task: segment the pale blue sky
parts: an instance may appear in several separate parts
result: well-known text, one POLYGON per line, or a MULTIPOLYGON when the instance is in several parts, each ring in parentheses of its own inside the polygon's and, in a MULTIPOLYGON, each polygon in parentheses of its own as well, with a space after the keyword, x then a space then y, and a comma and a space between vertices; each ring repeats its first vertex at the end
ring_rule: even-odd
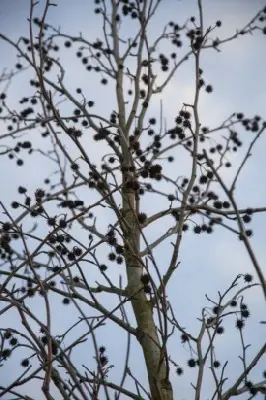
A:
MULTIPOLYGON (((181 325, 196 334, 199 326, 196 318, 200 316, 201 308, 206 305, 205 292, 215 299, 218 290, 224 291, 238 273, 253 272, 253 268, 242 243, 234 236, 221 228, 216 228, 214 235, 194 235, 191 231, 186 234, 180 254, 181 264, 169 286, 168 295, 181 325)), ((223 45, 220 53, 209 49, 202 57, 202 66, 207 81, 214 85, 214 92, 210 95, 203 93, 200 102, 200 112, 202 124, 211 127, 217 126, 233 112, 243 111, 247 116, 261 115, 266 120, 266 87, 265 71, 266 55, 266 35, 255 33, 223 45)), ((101 35, 99 21, 92 12, 92 2, 88 0, 60 0, 56 8, 51 9, 48 20, 50 24, 61 27, 63 33, 78 35, 81 31, 85 37, 92 40, 101 35)), ((17 197, 17 186, 26 184, 31 193, 42 184, 43 180, 54 167, 37 153, 27 160, 22 170, 4 157, 0 157, 0 169, 6 172, 0 178, 1 185, 5 187, 0 199, 7 205, 17 197)), ((231 0, 203 0, 205 27, 220 19, 224 23, 217 34, 222 38, 234 34, 237 27, 241 28, 264 5, 265 1, 231 0)), ((100 87, 95 76, 84 72, 74 55, 74 51, 62 50, 62 63, 67 66, 68 88, 72 91, 81 86, 87 98, 96 101, 95 111, 107 117, 114 108, 112 86, 100 87)), ((240 207, 255 206, 266 206, 266 187, 264 178, 266 139, 262 137, 240 179, 236 197, 240 207)), ((192 102, 194 91, 193 63, 189 62, 183 65, 165 92, 152 103, 148 116, 157 115, 161 99, 168 128, 184 102, 192 102)), ((29 0, 0 0, 0 31, 14 39, 27 34, 29 9, 29 0)), ((193 15, 197 16, 196 0, 163 0, 160 9, 151 26, 150 34, 154 37, 169 20, 174 20, 180 24, 193 15)), ((98 343, 107 345, 109 360, 116 365, 108 377, 119 382, 121 369, 123 365, 126 337, 112 324, 107 324, 98 334, 98 343)), ((250 350, 250 356, 265 339, 265 326, 257 325, 265 309, 261 290, 255 290, 247 296, 253 316, 245 330, 245 339, 253 344, 250 350)), ((238 357, 241 351, 238 332, 232 328, 233 323, 227 329, 227 335, 222 336, 218 348, 217 358, 222 362, 229 358, 228 373, 232 379, 241 367, 238 357)), ((260 214, 253 218, 252 227, 255 233, 251 241, 259 261, 263 267, 266 260, 265 253, 266 215, 260 214)), ((173 386, 178 400, 193 399, 193 391, 189 382, 194 379, 194 371, 186 368, 184 376, 180 378, 173 374, 173 386)), ((56 297, 53 302, 56 315, 54 321, 54 335, 68 326, 75 311, 70 304, 68 309, 57 303, 56 297)), ((145 370, 139 345, 133 342, 130 366, 138 378, 145 384, 145 370)), ((190 357, 188 349, 181 344, 177 334, 170 342, 170 351, 174 359, 183 366, 190 357)), ((183 152, 176 152, 175 172, 171 164, 166 170, 176 176, 189 173, 190 158, 183 152)), ((172 237, 154 252, 162 274, 170 260, 172 237)), ((18 80, 19 84, 11 85, 7 96, 13 109, 28 87, 27 80, 18 80)), ((143 201, 143 208, 149 215, 168 205, 165 201, 154 201, 153 195, 146 195, 143 201)), ((4 56, 0 58, 0 72, 4 66, 12 66, 16 55, 7 45, 0 42, 0 51, 4 56)), ((75 358, 78 364, 93 365, 93 354, 90 342, 87 349, 76 353, 75 358)), ((164 222, 160 221, 147 231, 147 236, 151 242, 169 227, 169 218, 164 222)), ((10 369, 8 373, 5 366, 0 379, 8 380, 20 371, 19 362, 21 355, 17 360, 13 357, 9 362, 10 369)), ((104 151, 88 141, 88 151, 97 162, 102 156, 104 151)), ((105 229, 109 222, 109 215, 102 213, 99 217, 99 228, 105 229)), ((208 374, 203 391, 204 398, 209 398, 212 382, 208 374)), ((28 389, 28 394, 34 397, 43 398, 34 382, 28 389)), ((115 283, 121 271, 114 265, 109 271, 115 283)), ((34 138, 34 146, 45 147, 47 142, 39 136, 34 138)), ((223 176, 226 182, 231 182, 235 168, 226 171, 223 176)), ((32 309, 41 312, 42 303, 39 299, 32 301, 32 309)), ((15 315, 10 313, 3 322, 18 324, 15 315)), ((251 136, 241 130, 240 136, 247 145, 251 136)), ((77 235, 81 241, 86 242, 87 234, 77 229, 77 235)), ((100 296, 105 305, 115 304, 116 300, 100 296)), ((233 156, 236 167, 241 163, 243 153, 233 156)), ((261 372, 266 367, 265 361, 263 366, 254 373, 261 380, 261 372)), ((130 35, 133 28, 129 23, 124 33, 130 35)), ((44 1, 40 0, 39 9, 43 7, 44 1)), ((87 192, 82 190, 82 195, 87 197, 87 192)), ((89 279, 94 282, 96 274, 89 279)), ((163 46, 160 51, 166 51, 163 46)), ((26 74, 32 77, 33 73, 26 74)), ((3 400, 12 400, 7 397, 3 400)))

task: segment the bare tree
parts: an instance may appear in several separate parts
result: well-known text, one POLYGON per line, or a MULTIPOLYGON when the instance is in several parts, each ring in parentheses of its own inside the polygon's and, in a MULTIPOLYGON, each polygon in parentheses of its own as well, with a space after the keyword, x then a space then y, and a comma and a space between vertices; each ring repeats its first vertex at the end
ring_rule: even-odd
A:
MULTIPOLYGON (((1 155, 14 161, 23 170, 24 159, 33 157, 32 166, 42 178, 44 167, 49 173, 32 194, 27 188, 30 178, 22 174, 17 200, 10 199, 11 206, 1 201, 1 297, 0 357, 2 372, 0 397, 32 400, 27 391, 33 383, 39 384, 46 399, 117 399, 121 398, 167 400, 185 398, 178 386, 185 368, 195 371, 194 378, 187 378, 187 387, 192 386, 195 399, 203 398, 225 400, 244 393, 249 398, 266 393, 266 373, 259 366, 266 350, 265 344, 258 348, 245 342, 244 329, 251 313, 244 299, 246 292, 257 290, 262 302, 266 294, 265 277, 250 239, 253 232, 248 226, 255 214, 266 212, 266 206, 240 208, 235 193, 239 178, 257 142, 265 132, 266 122, 258 115, 247 117, 236 111, 212 128, 203 127, 199 110, 202 92, 212 93, 213 88, 202 68, 201 56, 205 51, 220 52, 227 43, 255 33, 265 34, 266 8, 257 11, 248 23, 231 36, 219 38, 219 29, 222 24, 219 20, 210 26, 205 26, 202 0, 198 0, 194 15, 183 22, 168 21, 155 39, 150 36, 150 24, 165 2, 157 0, 95 0, 95 16, 101 24, 102 37, 95 40, 83 33, 69 34, 49 23, 49 12, 57 5, 49 0, 40 5, 29 0, 29 33, 15 41, 1 32, 0 39, 18 54, 15 68, 4 70, 1 75, 1 155), (192 332, 185 328, 176 313, 175 298, 168 295, 168 288, 184 262, 179 256, 188 230, 198 239, 198 235, 210 236, 218 226, 241 241, 246 250, 246 256, 254 268, 254 276, 241 270, 229 285, 212 298, 206 295, 206 305, 200 312, 198 332, 192 332), (179 70, 186 63, 193 65, 194 97, 179 110, 174 121, 165 121, 163 101, 158 115, 150 116, 152 101, 163 93, 179 70), (236 378, 228 373, 230 353, 223 364, 219 360, 219 338, 224 332, 225 321, 238 332, 241 349, 241 363, 236 378), (111 116, 98 113, 90 87, 96 76, 114 97, 111 116), (83 68, 91 72, 83 86, 73 88, 69 74, 75 67, 59 56, 61 46, 75 55, 83 68), (108 348, 98 340, 101 330, 107 328, 115 341, 128 338, 123 360, 108 358, 108 348), (243 141, 248 142, 230 185, 224 178, 224 171, 232 165, 232 152, 241 152, 243 141), (29 79, 30 87, 14 106, 8 95, 9 87, 29 79), (130 363, 132 348, 141 347, 143 358, 138 367, 148 375, 141 381, 130 363), (178 350, 172 355, 170 341, 176 348, 181 336, 182 345, 189 354, 186 367, 180 363, 178 350), (69 323, 68 330, 54 329, 62 303, 70 308, 62 314, 69 323), (20 359, 15 380, 6 382, 11 359, 20 359), (148 215, 144 211, 143 203, 147 195, 158 211, 148 215), (164 243, 169 243, 168 250, 163 267, 157 257, 164 243), (183 176, 179 158, 180 150, 189 168, 183 176), (80 352, 87 353, 87 364, 79 364, 80 352), (204 389, 204 379, 208 375, 213 383, 204 389), (129 23, 133 24, 131 37, 126 36, 129 23), (45 139, 42 147, 37 140, 41 135, 45 139), (114 327, 119 328, 121 338, 116 336, 114 327), (251 374, 259 368, 254 381, 251 374), (243 131, 250 133, 244 140, 243 131)), ((257 321, 254 330, 265 328, 257 321)), ((189 235, 193 252, 194 243, 189 235)))

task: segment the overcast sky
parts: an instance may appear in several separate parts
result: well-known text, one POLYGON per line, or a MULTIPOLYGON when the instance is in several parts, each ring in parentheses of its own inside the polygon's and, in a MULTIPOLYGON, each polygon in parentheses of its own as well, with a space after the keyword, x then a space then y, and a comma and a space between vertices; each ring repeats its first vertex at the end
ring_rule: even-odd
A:
MULTIPOLYGON (((254 272, 245 248, 238 238, 222 228, 216 228, 214 235, 194 235, 192 231, 186 234, 180 254, 181 265, 169 285, 168 295, 181 325, 196 334, 200 325, 196 319, 200 316, 201 308, 207 305, 205 294, 217 299, 217 290, 225 290, 238 273, 254 272)), ((266 121, 266 82, 265 75, 266 53, 266 36, 256 32, 222 46, 222 52, 207 50, 202 57, 202 66, 206 80, 214 86, 214 92, 210 95, 203 93, 200 100, 200 118, 203 126, 215 127, 231 114, 240 111, 249 117, 260 115, 266 121)), ((50 8, 47 23, 61 28, 62 32, 74 35, 81 33, 90 41, 102 35, 98 17, 93 12, 93 2, 89 0, 57 0, 58 7, 50 8)), ((17 187, 24 184, 32 192, 42 185, 43 179, 55 168, 37 153, 20 169, 5 157, 0 157, 0 184, 4 190, 1 194, 1 200, 7 205, 17 197, 17 187)), ((203 4, 205 28, 219 20, 223 21, 218 35, 223 38, 235 33, 237 28, 242 28, 266 2, 257 0, 204 0, 203 4)), ((63 47, 61 56, 62 64, 66 65, 68 89, 73 91, 80 86, 88 100, 95 100, 95 111, 108 118, 115 106, 112 85, 101 87, 95 76, 85 71, 75 57, 75 50, 66 51, 63 47)), ((266 206, 266 185, 264 176, 266 141, 263 136, 255 148, 239 182, 236 197, 240 207, 266 206)), ((171 126, 183 103, 192 103, 194 94, 194 79, 193 62, 184 64, 163 94, 156 97, 147 116, 158 116, 161 100, 167 127, 171 126)), ((28 36, 29 0, 0 0, 0 32, 15 40, 21 36, 28 36)), ((197 16, 196 0, 162 0, 161 5, 151 24, 150 35, 155 38, 169 20, 182 24, 191 16, 197 16)), ((111 363, 116 364, 109 376, 110 380, 119 381, 125 353, 126 337, 111 323, 99 331, 98 343, 106 345, 111 363)), ((252 343, 249 353, 250 358, 265 340, 265 326, 257 324, 265 310, 262 292, 254 289, 247 297, 252 313, 251 319, 244 332, 247 343, 252 343)), ((232 322, 227 329, 228 334, 221 337, 218 346, 218 359, 223 362, 230 358, 227 374, 233 379, 242 368, 238 356, 241 351, 239 336, 232 322)), ((265 249, 266 215, 260 214, 253 217, 252 228, 255 234, 251 242, 261 266, 265 266, 266 258, 265 249)), ((186 369, 184 376, 180 377, 173 375, 172 383, 178 400, 191 399, 194 393, 189 381, 195 378, 194 371, 186 369)), ((68 327, 75 312, 71 305, 65 309, 55 298, 54 334, 58 334, 68 327)), ((130 366, 138 378, 145 384, 145 370, 139 345, 133 342, 133 350, 130 361, 130 366)), ((21 79, 19 85, 15 83, 8 88, 8 100, 12 108, 16 108, 21 97, 25 96, 28 89, 27 79, 21 79)), ((183 367, 190 356, 188 347, 181 345, 178 335, 170 340, 170 353, 183 367)), ((160 271, 164 272, 169 262, 171 253, 171 237, 154 252, 160 271)), ((17 55, 7 44, 0 41, 0 72, 5 67, 13 67, 17 55)), ((168 171, 176 176, 189 174, 190 158, 183 153, 174 154, 176 171, 168 167, 168 171)), ((21 371, 18 357, 10 358, 8 371, 4 366, 0 378, 0 384, 4 385, 21 371)), ((143 210, 149 214, 167 207, 167 202, 155 202, 151 194, 143 198, 143 210)), ((82 351, 77 352, 74 359, 80 364, 94 365, 91 343, 89 347, 86 354, 82 351)), ((169 220, 155 224, 147 233, 149 240, 153 240, 169 227, 169 220)), ((88 148, 96 162, 103 156, 103 149, 88 143, 88 148)), ((34 398, 43 399, 35 382, 28 387, 28 394, 34 398)), ((211 379, 207 376, 202 397, 207 399, 213 385, 211 379)), ((99 217, 99 227, 105 229, 109 222, 107 214, 102 213, 99 217)), ((34 146, 44 148, 48 145, 39 135, 34 138, 34 146)), ((225 170, 223 177, 229 183, 234 176, 235 168, 225 170)), ((265 360, 254 373, 254 379, 262 379, 261 373, 266 367, 265 360)), ((252 138, 241 128, 239 134, 244 143, 248 144, 252 138)), ((4 323, 15 323, 17 316, 10 314, 3 318, 4 323)), ((237 169, 243 157, 242 153, 232 157, 237 169)), ((41 312, 42 302, 33 300, 32 309, 41 312)), ((134 25, 130 24, 123 28, 123 34, 130 36, 134 25)), ((111 271, 112 278, 118 283, 119 272, 111 271)), ((79 239, 85 241, 84 232, 78 230, 79 239)), ((102 298, 104 303, 117 304, 112 300, 102 298)), ((42 9, 45 2, 41 0, 38 9, 42 9)), ((33 77, 33 71, 27 73, 27 77, 33 77)), ((67 110, 74 110, 66 105, 62 105, 67 110)), ((164 52, 165 48, 161 47, 159 52, 164 52)), ((5 131, 2 123, 1 133, 5 131)), ((9 396, 3 400, 11 400, 9 396)))

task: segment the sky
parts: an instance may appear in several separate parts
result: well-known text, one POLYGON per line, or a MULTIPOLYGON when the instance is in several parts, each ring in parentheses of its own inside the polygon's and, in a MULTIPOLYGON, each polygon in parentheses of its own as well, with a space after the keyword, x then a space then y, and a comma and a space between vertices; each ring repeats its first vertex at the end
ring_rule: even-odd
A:
MULTIPOLYGON (((217 298, 217 290, 225 290, 238 273, 253 273, 253 268, 242 243, 233 235, 221 228, 216 228, 214 235, 195 235, 190 230, 186 235, 180 254, 181 264, 169 285, 168 295, 180 324, 194 333, 198 332, 201 308, 206 305, 206 292, 212 298, 217 298)), ((212 127, 219 125, 233 112, 242 112, 248 116, 260 115, 266 120, 265 104, 266 82, 265 78, 266 46, 266 35, 255 32, 223 45, 222 51, 207 50, 202 57, 202 67, 206 80, 213 85, 214 91, 211 95, 202 93, 199 108, 202 125, 212 127)), ((21 169, 5 157, 0 157, 0 170, 6 172, 0 176, 0 183, 4 189, 0 199, 8 206, 16 198, 18 185, 27 185, 28 191, 33 193, 50 173, 53 181, 54 166, 36 151, 21 169)), ((101 36, 101 27, 93 12, 93 3, 87 0, 65 0, 55 2, 59 5, 51 9, 48 15, 48 23, 60 28, 61 32, 77 35, 81 32, 89 41, 101 36)), ((222 20, 222 26, 217 34, 221 38, 230 36, 247 23, 259 9, 266 5, 264 1, 234 0, 204 0, 203 5, 205 27, 212 25, 218 20, 222 20)), ((62 45, 61 61, 66 67, 66 80, 70 91, 74 92, 76 87, 81 87, 87 98, 95 101, 95 112, 108 117, 115 107, 113 86, 101 87, 95 76, 85 72, 75 57, 75 49, 67 51, 62 45)), ((260 139, 240 179, 236 194, 239 207, 265 207, 266 189, 264 176, 266 136, 260 139)), ((193 64, 189 62, 184 64, 163 93, 157 96, 150 109, 149 116, 158 115, 161 101, 167 128, 171 126, 183 103, 192 103, 194 94, 193 64)), ((1 0, 0 13, 0 32, 15 40, 19 37, 28 35, 29 0, 1 0)), ((181 24, 193 15, 197 16, 196 0, 163 0, 151 24, 150 35, 154 39, 170 19, 181 24)), ((108 324, 99 331, 98 341, 106 346, 110 360, 116 366, 110 371, 109 380, 119 381, 126 347, 126 336, 113 324, 108 324)), ((262 291, 254 289, 247 296, 252 314, 244 332, 247 343, 252 343, 249 353, 250 358, 265 340, 265 326, 257 324, 265 310, 262 291)), ((226 329, 226 335, 221 336, 217 349, 221 363, 229 359, 228 373, 233 380, 241 367, 238 356, 241 351, 238 333, 231 322, 226 329)), ((265 237, 266 215, 260 214, 253 217, 252 226, 254 233, 251 242, 261 266, 265 266, 265 237)), ((51 295, 54 313, 53 329, 56 335, 68 327, 76 312, 74 307, 64 308, 56 296, 51 295)), ((194 394, 189 382, 195 378, 194 371, 186 369, 183 377, 171 376, 176 399, 191 399, 194 394)), ((8 102, 14 110, 18 106, 18 102, 28 89, 27 79, 18 77, 8 89, 8 102)), ((170 339, 169 348, 174 359, 183 367, 190 356, 189 348, 180 344, 179 335, 170 339)), ((138 344, 133 343, 130 366, 142 383, 146 384, 145 371, 142 355, 138 344)), ((165 169, 176 177, 188 173, 191 159, 184 153, 176 151, 174 169, 171 164, 165 169)), ((8 360, 9 369, 3 367, 0 379, 0 385, 8 382, 21 371, 20 363, 21 353, 8 360)), ((172 237, 154 251, 161 273, 165 271, 170 259, 172 237)), ((0 72, 6 67, 12 67, 16 61, 16 54, 7 44, 0 41, 0 72)), ((154 200, 154 194, 147 194, 143 200, 143 210, 150 215, 167 206, 166 201, 154 200)), ((147 236, 152 243, 173 221, 167 217, 165 222, 160 221, 147 230, 147 236)), ((73 357, 78 364, 93 365, 93 346, 88 343, 87 353, 82 350, 76 352, 73 357)), ((226 182, 231 182, 236 169, 244 156, 241 152, 232 156, 235 167, 224 172, 223 177, 226 182)), ((105 150, 87 140, 88 153, 98 163, 105 150)), ((106 210, 97 218, 97 226, 104 231, 112 217, 106 210)), ((31 132, 35 148, 47 149, 48 143, 35 132, 31 132)), ((33 397, 42 398, 38 384, 35 380, 27 388, 27 393, 33 397)), ((2 317, 3 324, 20 324, 18 316, 14 312, 2 317)), ((213 385, 208 375, 204 382, 203 396, 207 399, 213 385)), ((115 267, 110 272, 112 278, 117 284, 121 273, 125 284, 125 273, 115 267)), ((43 315, 43 302, 33 299, 31 306, 39 315, 43 315)), ((266 368, 265 359, 254 372, 254 379, 261 380, 261 371, 266 368)), ((246 147, 252 138, 247 132, 239 130, 239 134, 246 147)), ((131 22, 122 28, 123 35, 130 36, 135 27, 131 22)), ((75 227, 74 232, 82 242, 87 241, 87 233, 75 227)), ((116 300, 101 295, 101 301, 108 306, 116 305, 116 300)), ((59 106, 66 112, 73 110, 73 106, 63 103, 59 106)), ((169 47, 166 43, 158 48, 160 52, 167 52, 169 47)), ((40 0, 38 10, 43 10, 44 1, 40 0)), ((27 71, 25 77, 33 77, 32 71, 27 71)), ((93 271, 90 278, 92 282, 97 278, 93 271)), ((69 143, 65 143, 71 151, 76 152, 69 143)), ((81 189, 80 194, 85 197, 88 193, 81 189)), ((3 400, 12 400, 7 396, 3 400)), ((3 131, 5 126, 0 122, 3 131)), ((132 388, 130 381, 127 387, 132 388)), ((57 394, 54 399, 60 399, 57 394)))

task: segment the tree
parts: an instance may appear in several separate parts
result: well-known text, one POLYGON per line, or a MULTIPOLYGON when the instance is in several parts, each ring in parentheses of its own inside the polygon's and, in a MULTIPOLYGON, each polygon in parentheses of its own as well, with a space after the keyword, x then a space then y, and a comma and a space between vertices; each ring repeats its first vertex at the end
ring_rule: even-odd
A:
MULTIPOLYGON (((229 36, 218 37, 222 21, 218 20, 209 26, 204 21, 204 8, 201 0, 195 6, 195 15, 184 21, 163 21, 164 29, 156 27, 157 38, 152 38, 150 27, 167 2, 156 0, 95 0, 94 18, 101 22, 101 38, 93 39, 88 33, 69 34, 49 21, 57 4, 47 0, 40 4, 29 0, 29 34, 15 40, 1 32, 1 42, 17 53, 15 68, 4 70, 1 76, 1 152, 7 165, 10 158, 22 171, 17 199, 9 198, 9 204, 1 203, 1 319, 1 366, 7 382, 0 382, 2 398, 36 399, 38 384, 46 399, 117 399, 121 398, 165 400, 188 398, 229 399, 236 395, 261 396, 266 393, 266 373, 261 366, 266 344, 246 343, 245 333, 251 314, 244 296, 266 296, 266 287, 260 260, 253 249, 251 221, 266 211, 266 206, 241 205, 236 190, 248 160, 265 131, 266 123, 261 116, 248 115, 233 109, 231 115, 210 128, 202 124, 201 99, 214 91, 201 58, 207 53, 222 52, 227 43, 266 33, 266 8, 257 11, 248 23, 229 36), (192 330, 185 327, 178 314, 193 296, 191 271, 182 285, 187 285, 187 296, 177 306, 174 287, 180 285, 181 268, 188 268, 181 252, 187 239, 191 252, 195 252, 197 240, 209 241, 223 230, 237 246, 242 245, 246 259, 253 269, 247 272, 238 265, 239 275, 232 273, 230 285, 221 289, 215 286, 216 296, 206 295, 206 302, 192 330), (162 95, 184 65, 190 65, 195 90, 190 102, 183 102, 173 121, 166 120, 162 95), (239 363, 221 352, 220 336, 227 332, 238 334, 241 352, 239 363), (110 348, 105 346, 106 334, 114 345, 127 342, 123 359, 109 357, 110 348), (33 192, 30 188, 32 180, 23 171, 25 161, 38 181, 33 192), (103 91, 99 106, 94 102, 98 92, 92 90, 99 76, 103 91), (77 86, 80 67, 89 72, 86 81, 77 86), (131 368, 131 350, 137 353, 139 368, 131 368), (16 86, 19 98, 9 99, 11 85, 16 86), (30 87, 22 94, 19 89, 29 79, 30 87), (179 389, 183 378, 186 382, 186 394, 179 389), (109 115, 103 109, 108 100, 111 104, 109 115), (184 350, 187 358, 185 367, 180 360, 184 350), (230 181, 226 175, 231 166, 234 172, 230 181), (69 60, 75 55, 82 67, 69 60), (10 379, 6 371, 11 366, 10 379)), ((254 331, 265 328, 256 320, 251 327, 254 331)), ((183 2, 176 2, 176 9, 184 7, 183 2)))

